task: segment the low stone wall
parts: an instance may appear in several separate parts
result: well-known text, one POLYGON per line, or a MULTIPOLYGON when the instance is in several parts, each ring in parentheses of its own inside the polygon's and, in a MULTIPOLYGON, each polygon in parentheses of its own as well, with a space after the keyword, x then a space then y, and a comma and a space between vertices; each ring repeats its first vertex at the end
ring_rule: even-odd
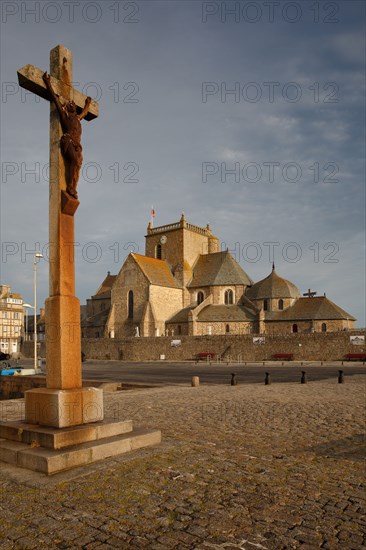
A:
MULTIPOLYGON (((42 387, 46 387, 46 375, 30 375, 28 376, 0 376, 0 400, 24 398, 24 392, 31 389, 42 387)), ((85 387, 99 387, 106 391, 116 391, 117 387, 121 385, 119 382, 105 382, 102 380, 83 380, 82 385, 85 387)), ((139 388, 143 385, 123 384, 123 389, 139 388)), ((152 386, 143 386, 147 388, 152 386)))
POLYGON ((170 361, 192 360, 197 353, 209 351, 221 355, 223 360, 260 361, 270 360, 275 353, 293 353, 294 360, 315 361, 343 360, 346 353, 366 353, 366 347, 353 345, 350 341, 350 335, 366 335, 364 330, 354 331, 326 333, 275 335, 265 335, 265 344, 253 344, 253 335, 191 336, 143 338, 107 339, 82 339, 82 349, 87 359, 141 361, 158 360, 163 356, 170 361), (171 343, 178 340, 182 341, 179 346, 173 347, 171 343))
POLYGON ((24 392, 28 390, 40 387, 44 387, 46 384, 46 380, 45 376, 39 375, 35 376, 0 376, 0 400, 9 399, 15 399, 20 398, 24 396, 24 392))

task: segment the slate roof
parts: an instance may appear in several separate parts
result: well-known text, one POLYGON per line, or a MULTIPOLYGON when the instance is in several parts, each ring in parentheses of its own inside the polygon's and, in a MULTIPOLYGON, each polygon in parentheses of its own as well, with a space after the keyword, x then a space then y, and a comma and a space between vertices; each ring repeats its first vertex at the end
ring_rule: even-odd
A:
POLYGON ((209 305, 202 309, 198 316, 199 321, 225 322, 240 321, 251 321, 255 320, 256 316, 254 311, 240 305, 209 305))
POLYGON ((335 320, 344 319, 355 320, 355 318, 326 297, 322 296, 320 297, 301 297, 291 306, 285 310, 278 312, 268 312, 271 314, 266 316, 266 321, 279 321, 314 320, 335 320))
POLYGON ((285 298, 296 298, 300 297, 300 293, 298 289, 294 284, 278 275, 273 266, 272 272, 264 279, 256 283, 250 288, 247 290, 246 294, 249 299, 285 298))
POLYGON ((228 251, 224 251, 215 253, 200 255, 193 269, 193 275, 188 287, 194 288, 218 285, 230 286, 231 285, 252 285, 253 281, 249 277, 228 251))
POLYGON ((109 271, 106 277, 97 290, 95 295, 93 296, 97 296, 101 297, 100 295, 106 294, 107 296, 109 292, 110 292, 115 280, 117 276, 115 275, 110 275, 109 271))
POLYGON ((165 260, 161 260, 137 254, 131 253, 131 255, 138 265, 151 284, 155 285, 175 288, 179 288, 179 287, 171 272, 169 267, 165 260))
POLYGON ((189 312, 197 307, 196 303, 193 304, 184 308, 175 314, 169 319, 168 318, 167 323, 181 323, 188 322, 189 312))
POLYGON ((97 314, 91 317, 85 318, 81 320, 81 326, 84 328, 91 327, 95 328, 100 327, 104 328, 106 324, 110 309, 109 311, 109 308, 97 313, 97 314))

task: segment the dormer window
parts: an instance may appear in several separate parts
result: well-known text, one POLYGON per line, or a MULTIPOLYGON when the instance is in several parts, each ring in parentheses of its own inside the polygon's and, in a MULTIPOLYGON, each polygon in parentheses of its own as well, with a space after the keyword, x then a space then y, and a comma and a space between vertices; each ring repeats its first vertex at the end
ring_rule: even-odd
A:
POLYGON ((278 304, 278 308, 279 310, 283 310, 284 306, 284 303, 282 299, 279 299, 278 304))

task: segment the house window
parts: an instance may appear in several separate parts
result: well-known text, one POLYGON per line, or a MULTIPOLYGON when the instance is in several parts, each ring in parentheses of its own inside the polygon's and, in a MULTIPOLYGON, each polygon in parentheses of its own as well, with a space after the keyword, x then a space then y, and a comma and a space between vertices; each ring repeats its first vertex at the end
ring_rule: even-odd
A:
POLYGON ((283 310, 284 304, 282 299, 280 299, 278 303, 278 308, 279 310, 283 310))
POLYGON ((293 333, 297 333, 298 331, 298 326, 297 324, 293 324, 292 327, 292 331, 293 333))
POLYGON ((225 291, 224 300, 225 304, 230 305, 228 304, 233 304, 233 291, 230 289, 225 291))
POLYGON ((263 307, 264 311, 268 311, 268 301, 266 298, 263 303, 263 307))
POLYGON ((133 319, 133 315, 134 303, 133 291, 131 289, 128 294, 128 317, 129 319, 133 319))
POLYGON ((161 259, 162 257, 162 249, 161 244, 158 244, 156 247, 156 257, 157 259, 161 259))
POLYGON ((322 332, 326 332, 327 331, 327 327, 326 323, 322 323, 322 324, 321 328, 322 332))
POLYGON ((226 324, 226 333, 229 333, 230 332, 230 328, 229 324, 226 324))
POLYGON ((204 293, 201 291, 200 290, 197 294, 197 305, 200 305, 204 300, 204 293))

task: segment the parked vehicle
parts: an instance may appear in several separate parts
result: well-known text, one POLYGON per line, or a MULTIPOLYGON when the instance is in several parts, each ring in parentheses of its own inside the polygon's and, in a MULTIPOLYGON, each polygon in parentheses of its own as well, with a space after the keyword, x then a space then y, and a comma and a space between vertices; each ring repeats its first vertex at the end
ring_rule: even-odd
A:
POLYGON ((10 355, 2 352, 0 352, 0 361, 8 360, 10 359, 10 355))

